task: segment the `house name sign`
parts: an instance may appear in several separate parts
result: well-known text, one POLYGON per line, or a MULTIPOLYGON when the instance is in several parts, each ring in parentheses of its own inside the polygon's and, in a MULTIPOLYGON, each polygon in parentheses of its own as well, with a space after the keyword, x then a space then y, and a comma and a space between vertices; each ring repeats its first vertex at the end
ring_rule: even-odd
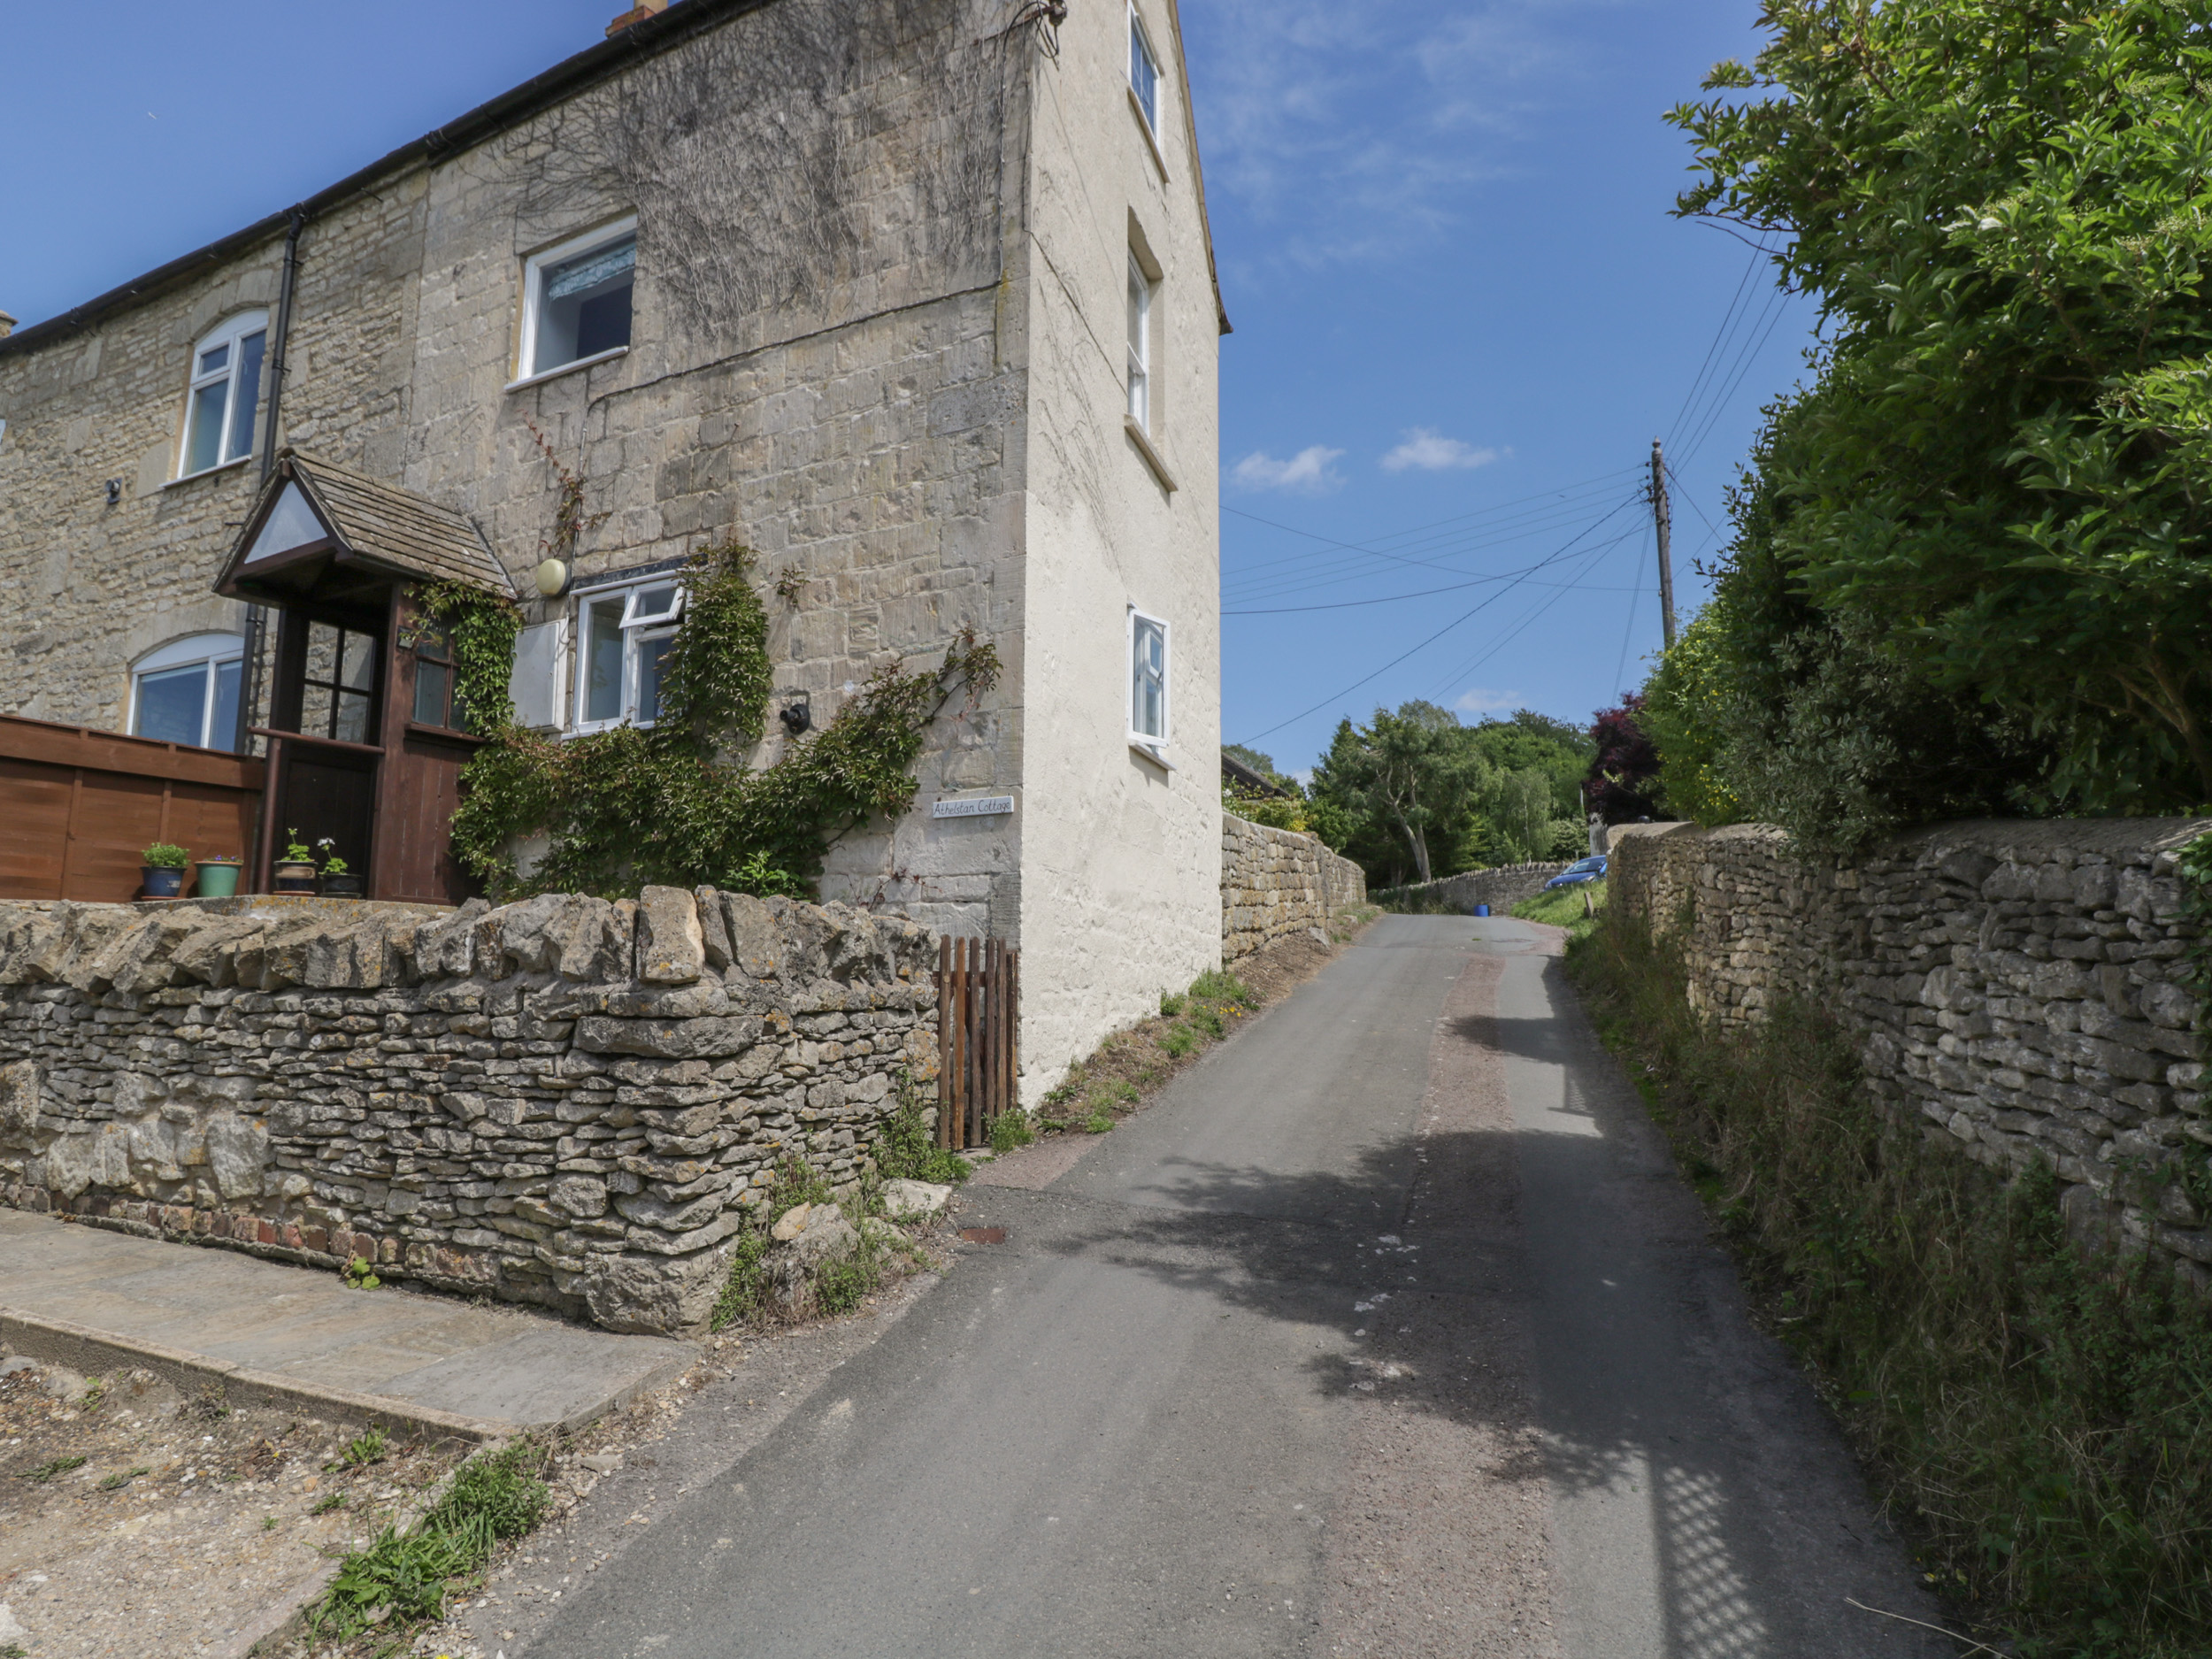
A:
POLYGON ((1015 811, 1015 799, 1010 795, 949 800, 941 798, 933 803, 933 818, 942 818, 1009 815, 1015 811))

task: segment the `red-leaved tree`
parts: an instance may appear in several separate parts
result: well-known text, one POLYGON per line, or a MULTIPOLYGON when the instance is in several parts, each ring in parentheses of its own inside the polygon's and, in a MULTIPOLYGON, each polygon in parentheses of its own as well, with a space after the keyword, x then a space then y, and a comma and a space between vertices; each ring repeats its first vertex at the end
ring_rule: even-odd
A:
POLYGON ((1591 733, 1597 749, 1586 780, 1586 795, 1590 809, 1599 812, 1609 824, 1632 822, 1658 816, 1659 759, 1655 744, 1640 729, 1637 719, 1645 701, 1640 693, 1626 692, 1619 707, 1595 711, 1591 733))

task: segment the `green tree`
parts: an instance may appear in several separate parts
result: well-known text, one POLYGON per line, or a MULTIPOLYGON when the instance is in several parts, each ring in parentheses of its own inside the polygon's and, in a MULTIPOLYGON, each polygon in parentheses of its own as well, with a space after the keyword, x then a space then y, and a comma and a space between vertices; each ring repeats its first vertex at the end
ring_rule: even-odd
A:
POLYGON ((1810 388, 1776 409, 1737 509, 1738 538, 1709 663, 1654 683, 1678 722, 1692 706, 1728 724, 1709 803, 1795 797, 1806 817, 1838 813, 1860 833, 1973 795, 2105 810, 2170 810, 2212 795, 2212 310, 2204 284, 2212 232, 2212 4, 2172 0, 1768 0, 1769 43, 1751 68, 1725 63, 1671 119, 1692 138, 1704 176, 1678 211, 1735 222, 1780 245, 1779 279, 1820 300, 1825 340, 1810 388), (1823 795, 1822 768, 1858 781, 1823 795), (1978 753, 1993 775, 1964 789, 1978 753))
POLYGON ((1399 841, 1417 883, 1433 879, 1432 841, 1446 845, 1466 816, 1475 793, 1487 781, 1487 769, 1465 741, 1465 730, 1451 712, 1427 702, 1404 703, 1395 713, 1379 708, 1367 727, 1356 727, 1348 719, 1340 723, 1328 752, 1315 767, 1315 795, 1335 802, 1349 817, 1365 821, 1348 840, 1361 849, 1348 853, 1363 862, 1400 863, 1374 843, 1384 834, 1399 841))

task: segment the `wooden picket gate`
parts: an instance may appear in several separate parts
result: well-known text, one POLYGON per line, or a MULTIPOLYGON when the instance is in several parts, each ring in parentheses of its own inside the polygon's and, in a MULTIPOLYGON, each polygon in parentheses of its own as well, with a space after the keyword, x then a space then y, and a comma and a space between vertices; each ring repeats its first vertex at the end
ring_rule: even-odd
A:
POLYGON ((937 1142, 941 1146, 959 1149, 988 1146, 992 1120, 1018 1104, 1019 971, 1019 949, 996 939, 941 938, 937 976, 939 1068, 937 1142))

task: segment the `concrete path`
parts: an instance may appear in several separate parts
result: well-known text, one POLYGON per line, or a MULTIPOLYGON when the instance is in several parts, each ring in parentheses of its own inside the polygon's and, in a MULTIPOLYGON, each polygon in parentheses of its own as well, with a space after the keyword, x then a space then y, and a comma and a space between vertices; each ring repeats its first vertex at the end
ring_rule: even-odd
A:
POLYGON ((995 1655, 1497 1655, 1543 1659, 1849 1659, 1950 1654, 1950 1643, 1846 1602, 1935 1617, 1801 1377, 1746 1320, 1732 1273, 1612 1064, 1593 1042, 1539 931, 1512 921, 1388 917, 1307 985, 1047 1185, 968 1187, 961 1225, 1005 1228, 743 1456, 688 1494, 572 1594, 525 1651, 530 1659, 995 1655))
POLYGON ((695 1356, 690 1345, 655 1338, 618 1336, 517 1310, 385 1287, 365 1292, 348 1289, 336 1276, 220 1250, 145 1239, 21 1212, 0 1210, 0 1348, 94 1372, 136 1363, 166 1373, 188 1393, 219 1381, 234 1394, 246 1392, 482 1438, 526 1427, 579 1425, 680 1373, 695 1356))

